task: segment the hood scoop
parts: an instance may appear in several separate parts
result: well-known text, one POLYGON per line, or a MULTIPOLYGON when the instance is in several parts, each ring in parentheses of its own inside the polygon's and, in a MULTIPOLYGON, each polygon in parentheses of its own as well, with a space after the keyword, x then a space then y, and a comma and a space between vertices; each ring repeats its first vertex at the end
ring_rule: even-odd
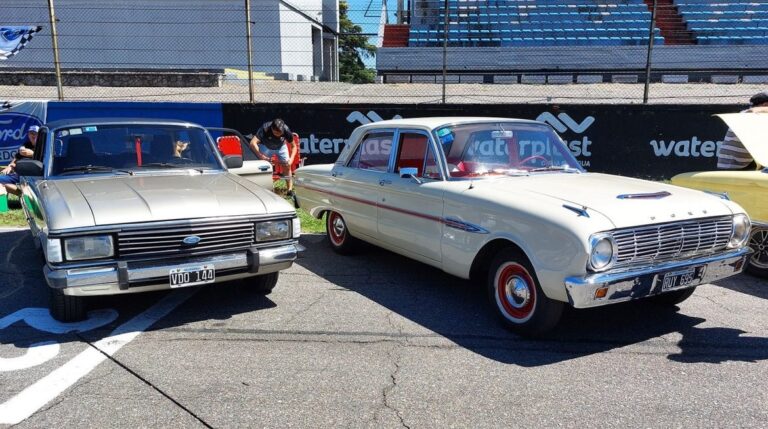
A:
POLYGON ((648 193, 622 194, 619 195, 615 198, 620 199, 661 199, 666 197, 671 196, 671 193, 666 191, 660 191, 662 192, 648 193))

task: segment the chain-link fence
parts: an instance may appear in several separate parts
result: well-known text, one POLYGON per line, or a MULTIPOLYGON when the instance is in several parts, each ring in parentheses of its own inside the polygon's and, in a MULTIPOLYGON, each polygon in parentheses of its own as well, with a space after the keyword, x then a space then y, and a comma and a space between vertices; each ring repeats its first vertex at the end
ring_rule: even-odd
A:
POLYGON ((740 103, 768 86, 768 0, 705 1, 701 0, 403 0, 383 5, 380 0, 339 2, 332 0, 128 0, 113 2, 88 0, 4 0, 0 12, 0 28, 26 27, 42 29, 16 54, 0 62, 0 99, 126 100, 309 103, 740 103))

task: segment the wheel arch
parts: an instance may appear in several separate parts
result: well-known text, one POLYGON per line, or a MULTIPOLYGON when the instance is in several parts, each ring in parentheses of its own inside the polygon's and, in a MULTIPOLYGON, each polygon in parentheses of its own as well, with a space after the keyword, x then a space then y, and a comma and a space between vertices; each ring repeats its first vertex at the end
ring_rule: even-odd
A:
POLYGON ((522 248, 509 238, 497 238, 488 242, 482 247, 473 260, 470 270, 470 278, 474 281, 482 281, 484 282, 494 256, 501 250, 505 248, 511 248, 525 258, 529 265, 533 266, 531 259, 522 248))

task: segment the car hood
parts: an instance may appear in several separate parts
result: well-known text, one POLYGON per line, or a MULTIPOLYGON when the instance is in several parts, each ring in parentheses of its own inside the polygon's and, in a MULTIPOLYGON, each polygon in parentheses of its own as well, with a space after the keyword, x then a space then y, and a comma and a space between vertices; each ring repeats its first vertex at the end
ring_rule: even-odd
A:
POLYGON ((768 166, 768 113, 732 113, 730 114, 720 114, 716 115, 724 121, 738 137, 745 147, 750 153, 757 163, 763 166, 768 166))
POLYGON ((39 184, 47 216, 49 229, 54 230, 83 227, 212 217, 260 215, 293 211, 292 207, 277 195, 246 180, 228 173, 221 174, 99 177, 90 176, 86 178, 49 180, 39 184))
POLYGON ((526 195, 544 195, 557 200, 557 206, 551 214, 556 217, 558 211, 569 213, 563 206, 571 206, 570 210, 586 208, 586 212, 595 211, 609 219, 618 228, 676 221, 704 217, 728 215, 733 214, 729 207, 718 197, 698 191, 655 182, 618 176, 592 173, 575 174, 547 173, 521 177, 510 177, 473 181, 473 188, 486 193, 489 198, 519 198, 524 199, 526 195))

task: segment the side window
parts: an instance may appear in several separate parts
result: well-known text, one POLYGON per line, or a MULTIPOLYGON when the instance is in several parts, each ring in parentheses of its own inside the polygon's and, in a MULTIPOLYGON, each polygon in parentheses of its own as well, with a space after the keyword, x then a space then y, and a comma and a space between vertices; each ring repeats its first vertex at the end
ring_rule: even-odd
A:
POLYGON ((426 178, 439 179, 440 175, 435 156, 429 145, 429 140, 426 135, 418 133, 410 133, 406 132, 400 134, 399 145, 399 151, 396 163, 396 171, 398 172, 403 168, 417 168, 419 177, 426 178))
POLYGON ((441 179, 441 175, 440 170, 438 166, 436 157, 433 149, 428 146, 427 151, 427 155, 425 163, 425 169, 422 177, 426 178, 435 179, 441 179))
POLYGON ((347 167, 386 172, 388 168, 389 159, 391 152, 393 133, 389 131, 385 132, 374 132, 367 134, 357 148, 347 167))

